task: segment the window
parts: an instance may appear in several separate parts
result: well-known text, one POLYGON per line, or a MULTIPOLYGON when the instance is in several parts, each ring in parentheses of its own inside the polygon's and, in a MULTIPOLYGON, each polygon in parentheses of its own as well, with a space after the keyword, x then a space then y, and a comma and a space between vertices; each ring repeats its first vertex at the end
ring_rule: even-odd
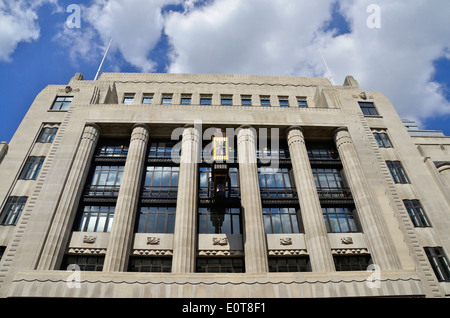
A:
POLYGON ((164 105, 168 105, 172 104, 172 96, 174 95, 170 94, 162 94, 162 98, 161 103, 164 105))
POLYGON ((297 103, 299 108, 308 108, 307 99, 306 97, 297 97, 297 103))
POLYGON ((174 233, 174 225, 175 219, 176 207, 168 206, 144 206, 140 208, 138 220, 138 224, 137 233, 174 233))
POLYGON ((228 258, 197 258, 196 272, 213 273, 244 273, 244 258, 238 258, 230 257, 228 258))
POLYGON ((404 204, 413 223, 415 227, 429 227, 431 226, 425 214, 419 201, 417 200, 403 200, 404 204))
POLYGON ((387 133, 381 132, 375 132, 373 134, 380 148, 391 148, 392 146, 388 136, 387 133))
POLYGON ((211 105, 212 103, 212 95, 201 95, 200 98, 200 104, 203 105, 211 105))
POLYGON ((98 157, 115 158, 126 158, 129 150, 128 140, 102 140, 99 144, 96 151, 96 156, 98 157))
POLYGON ((332 168, 312 168, 312 171, 315 182, 316 188, 320 199, 328 198, 326 199, 347 198, 351 198, 351 194, 350 189, 344 186, 343 178, 342 178, 340 169, 332 168))
POLYGON ((227 208, 223 211, 226 213, 220 212, 216 212, 208 207, 198 207, 198 213, 199 233, 207 233, 214 234, 212 233, 235 234, 241 234, 241 215, 240 208, 227 208))
POLYGON ((153 159, 172 159, 173 154, 174 158, 173 159, 181 157, 179 153, 176 153, 172 154, 172 152, 172 150, 176 143, 176 141, 164 140, 151 140, 150 143, 148 158, 153 159))
POLYGON ((172 259, 169 257, 131 257, 130 259, 128 271, 131 272, 164 272, 168 273, 171 272, 172 263, 172 259))
POLYGON ((148 166, 146 170, 144 187, 142 195, 144 197, 155 197, 159 198, 164 197, 176 197, 177 194, 178 182, 179 167, 163 166, 148 166))
POLYGON ((184 105, 189 105, 191 104, 192 96, 191 94, 182 94, 181 97, 181 104, 184 105))
POLYGON ((143 94, 143 96, 142 103, 145 104, 151 104, 153 103, 153 99, 154 95, 152 94, 143 94))
POLYGON ((260 96, 261 107, 262 106, 268 107, 271 106, 270 97, 271 96, 260 96))
POLYGON ((27 160, 21 174, 19 178, 25 180, 36 180, 37 178, 43 163, 45 159, 45 157, 41 156, 40 157, 34 156, 30 156, 27 160))
POLYGON ((269 268, 269 272, 310 272, 311 270, 310 262, 308 257, 269 257, 268 262, 269 268))
POLYGON ((37 140, 37 142, 46 143, 52 143, 55 137, 58 130, 58 128, 54 127, 44 127, 41 131, 39 136, 37 140))
MULTIPOLYGON (((212 174, 211 167, 205 167, 203 166, 199 168, 199 197, 204 198, 208 198, 212 195, 213 187, 212 174)), ((239 175, 237 167, 230 167, 228 171, 228 176, 225 187, 225 198, 239 198, 239 175)))
POLYGON ((263 207, 263 214, 265 230, 266 234, 296 233, 300 233, 299 218, 300 213, 299 208, 291 207, 263 207))
POLYGON ((258 168, 258 172, 261 195, 264 198, 272 198, 295 197, 296 193, 293 181, 291 183, 291 177, 290 172, 288 168, 276 168, 262 167, 258 168))
POLYGON ((322 210, 325 222, 326 228, 328 233, 343 233, 358 232, 358 228, 354 213, 354 209, 349 207, 322 207, 322 210))
POLYGON ((78 231, 87 232, 110 232, 112 226, 115 208, 114 206, 84 206, 79 224, 78 231))
POLYGON ((279 101, 280 107, 289 107, 289 100, 288 96, 279 96, 279 101))
POLYGON ((104 262, 104 256, 79 255, 66 255, 63 260, 61 270, 66 270, 69 266, 73 264, 78 265, 81 271, 102 271, 104 262))
POLYGON ((268 140, 267 142, 267 146, 261 149, 262 146, 261 143, 257 150, 257 159, 263 163, 267 163, 271 161, 269 160, 290 160, 289 150, 288 146, 286 142, 282 140, 279 141, 278 145, 274 144, 272 140, 268 140))
POLYGON ((335 160, 339 158, 338 153, 334 145, 330 143, 326 142, 314 142, 312 143, 307 143, 307 148, 308 156, 310 160, 335 160))
POLYGON ((242 95, 241 98, 241 102, 242 106, 252 106, 252 99, 251 95, 242 95))
POLYGON ((124 166, 96 166, 92 177, 90 185, 88 188, 88 195, 93 196, 117 196, 119 191, 120 186, 124 168, 124 166))
POLYGON ((370 255, 337 255, 333 257, 335 265, 337 271, 366 271, 368 267, 372 264, 372 260, 370 255))
POLYGON ((232 95, 222 95, 221 98, 221 105, 224 106, 231 106, 233 101, 232 99, 232 95))
POLYGON ((123 103, 125 104, 129 104, 134 102, 134 98, 135 94, 133 93, 126 93, 125 95, 124 93, 123 103))
POLYGON ((25 206, 27 199, 27 197, 25 197, 11 196, 7 201, 3 210, 0 216, 0 225, 16 225, 19 218, 25 206))
POLYGON ((378 113, 375 107, 373 102, 359 102, 359 105, 364 115, 369 116, 378 115, 378 113))
POLYGON ((58 98, 57 96, 51 108, 53 110, 67 110, 69 107, 73 99, 73 97, 71 96, 59 96, 58 98))
POLYGON ((450 282, 450 269, 449 262, 443 251, 442 247, 424 247, 425 251, 429 261, 432 267, 439 282, 450 282))
POLYGON ((395 183, 400 184, 405 184, 409 183, 408 177, 407 176, 402 166, 400 161, 386 161, 386 163, 394 180, 395 183))

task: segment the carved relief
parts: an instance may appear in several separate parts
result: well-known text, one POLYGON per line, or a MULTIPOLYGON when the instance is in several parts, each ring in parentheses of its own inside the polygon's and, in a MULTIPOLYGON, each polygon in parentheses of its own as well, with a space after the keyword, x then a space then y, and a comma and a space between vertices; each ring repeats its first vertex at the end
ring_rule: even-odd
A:
POLYGON ((133 250, 132 254, 134 255, 145 256, 150 256, 148 255, 155 256, 172 256, 173 254, 171 250, 154 250, 136 249, 138 250, 133 250))
POLYGON ((304 255, 308 255, 307 251, 303 249, 297 249, 295 250, 269 250, 268 255, 271 256, 293 256, 304 255))
POLYGON ((222 245, 220 246, 227 245, 228 243, 228 239, 225 237, 220 238, 214 237, 212 239, 213 241, 213 245, 222 245))
POLYGON ((94 243, 96 242, 96 238, 98 237, 91 235, 84 235, 83 239, 83 243, 95 244, 94 243))
POLYGON ((159 245, 160 243, 160 238, 158 237, 147 237, 147 244, 150 245, 159 245))
POLYGON ((353 239, 350 237, 342 237, 341 239, 341 243, 344 244, 353 244, 353 239))
POLYGON ((291 245, 293 244, 292 239, 293 238, 287 237, 285 238, 280 238, 280 245, 286 246, 287 245, 291 245))

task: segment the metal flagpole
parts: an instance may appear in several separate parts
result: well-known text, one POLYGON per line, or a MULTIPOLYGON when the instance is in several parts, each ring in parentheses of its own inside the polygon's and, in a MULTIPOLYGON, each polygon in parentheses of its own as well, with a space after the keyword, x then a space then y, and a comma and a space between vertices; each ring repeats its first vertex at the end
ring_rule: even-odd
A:
POLYGON ((94 79, 95 80, 97 80, 98 76, 104 61, 109 50, 110 46, 112 42, 112 37, 107 48, 104 55, 99 67, 96 75, 94 79))
POLYGON ((329 75, 330 80, 333 86, 334 84, 335 86, 335 83, 330 71, 327 64, 325 59, 317 43, 316 44, 316 45, 318 49, 324 63, 327 71, 329 75))

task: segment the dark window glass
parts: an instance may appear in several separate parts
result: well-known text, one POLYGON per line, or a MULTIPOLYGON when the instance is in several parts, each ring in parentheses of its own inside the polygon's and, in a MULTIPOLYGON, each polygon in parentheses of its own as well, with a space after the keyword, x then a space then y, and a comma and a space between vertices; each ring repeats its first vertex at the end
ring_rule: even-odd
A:
POLYGON ((55 137, 58 130, 58 128, 54 127, 55 128, 46 127, 44 128, 43 128, 39 136, 37 141, 39 142, 46 143, 52 143, 55 137))
POLYGON ((370 255, 348 255, 350 256, 344 255, 338 255, 333 257, 335 265, 337 271, 366 271, 368 267, 372 264, 372 260, 370 255))
POLYGON ((80 271, 102 271, 104 262, 104 256, 79 255, 66 255, 63 260, 61 270, 66 270, 69 266, 73 264, 78 265, 80 271))
POLYGON ((153 101, 153 94, 144 94, 143 96, 142 103, 145 104, 151 104, 153 101))
POLYGON ((427 218, 419 201, 417 200, 403 200, 404 204, 413 223, 415 227, 429 227, 431 226, 427 218))
POLYGON ((261 96, 260 98, 261 106, 263 106, 267 107, 271 106, 270 97, 268 96, 261 96))
POLYGON ((130 259, 128 272, 163 272, 167 273, 171 272, 172 263, 172 259, 168 257, 131 257, 130 259))
POLYGON ((358 232, 359 230, 357 224, 355 215, 354 210, 348 207, 322 207, 322 210, 328 234, 329 233, 341 233, 358 232))
POLYGON ((27 199, 27 197, 25 197, 11 196, 8 200, 0 216, 0 224, 3 225, 16 225, 19 218, 25 206, 27 199))
POLYGON ((207 207, 199 207, 198 210, 198 231, 202 234, 206 233, 241 234, 241 213, 240 208, 226 208, 222 211, 215 211, 211 208, 207 207))
POLYGON ((180 151, 175 151, 172 155, 172 151, 177 142, 178 141, 164 140, 151 140, 150 143, 148 158, 153 159, 178 159, 180 156, 180 151))
POLYGON ((388 136, 387 133, 375 133, 373 134, 380 148, 391 148, 392 146, 388 136))
MULTIPOLYGON (((208 198, 212 196, 214 190, 213 187, 212 171, 211 167, 199 167, 199 197, 204 198, 208 198)), ((234 198, 239 197, 239 175, 237 167, 230 167, 228 171, 228 176, 225 187, 225 198, 234 198)))
POLYGON ((291 179, 290 172, 288 168, 278 168, 262 167, 258 168, 258 172, 261 195, 264 198, 272 198, 295 197, 296 193, 294 183, 291 179))
POLYGON ((73 99, 73 97, 71 96, 59 96, 61 97, 56 97, 56 98, 51 108, 53 110, 67 110, 69 107, 73 99))
POLYGON ((280 97, 279 100, 280 107, 289 107, 289 101, 287 97, 280 97))
POLYGON ((124 166, 96 166, 92 177, 90 185, 88 187, 87 195, 96 196, 117 196, 118 194, 123 174, 124 166))
POLYGON ((127 157, 128 152, 129 148, 128 141, 113 140, 107 141, 106 140, 101 142, 99 146, 97 148, 96 156, 99 157, 119 157, 123 158, 127 157))
POLYGON ((442 247, 425 247, 424 249, 437 278, 441 282, 450 282, 450 268, 448 259, 445 255, 442 247))
POLYGON ((308 106, 306 98, 298 97, 300 98, 297 98, 298 107, 301 108, 308 108, 308 106))
POLYGON ((134 94, 125 94, 124 96, 123 103, 125 104, 129 103, 133 103, 134 99, 134 94))
POLYGON ((378 115, 378 113, 374 105, 374 103, 370 102, 359 102, 360 107, 364 115, 372 116, 374 115, 378 115))
POLYGON ((203 94, 200 98, 200 104, 203 105, 211 105, 212 103, 212 96, 208 96, 204 95, 203 97, 203 94))
POLYGON ((394 180, 395 183, 405 184, 410 182, 402 166, 400 161, 386 161, 386 163, 394 180))
POLYGON ((37 178, 43 163, 45 159, 45 157, 39 156, 41 157, 31 156, 27 159, 27 160, 20 176, 20 179, 29 180, 36 180, 37 178))
POLYGON ((241 273, 245 272, 244 265, 244 258, 233 258, 197 258, 196 272, 215 273, 241 273))
POLYGON ((82 212, 79 226, 77 230, 84 232, 110 232, 112 225, 114 216, 115 206, 84 206, 82 212))
POLYGON ((300 233, 299 218, 300 210, 294 207, 263 207, 263 214, 265 230, 266 234, 281 233, 300 233))
POLYGON ((269 257, 268 262, 269 268, 269 272, 307 272, 311 271, 310 261, 308 257, 269 257))
POLYGON ((175 219, 176 207, 150 206, 144 206, 140 208, 140 212, 138 218, 138 224, 137 233, 174 233, 174 225, 175 219))
POLYGON ((252 106, 252 100, 251 96, 242 96, 241 98, 241 102, 242 106, 252 106))
POLYGON ((146 169, 145 180, 144 187, 142 195, 144 197, 176 197, 177 193, 178 185, 178 181, 179 167, 163 166, 148 166, 146 169))
POLYGON ((232 104, 232 97, 230 96, 225 96, 221 97, 221 105, 226 106, 231 106, 232 104))
POLYGON ((307 148, 308 156, 310 160, 332 160, 339 159, 338 153, 334 145, 330 143, 326 142, 314 142, 312 143, 307 143, 307 148))

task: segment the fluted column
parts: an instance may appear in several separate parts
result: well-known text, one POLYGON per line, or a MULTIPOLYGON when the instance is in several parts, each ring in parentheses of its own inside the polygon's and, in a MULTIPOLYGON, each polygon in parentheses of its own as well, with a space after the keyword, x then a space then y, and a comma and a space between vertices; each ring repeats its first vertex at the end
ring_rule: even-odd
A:
POLYGON ((198 166, 200 150, 200 143, 201 133, 195 127, 186 127, 182 136, 182 144, 180 166, 178 181, 178 191, 173 244, 172 273, 190 273, 195 272, 195 266, 197 238, 197 214, 198 184, 198 166))
POLYGON ((143 170, 145 162, 148 139, 149 139, 149 130, 144 124, 138 124, 133 127, 129 148, 115 208, 114 217, 111 233, 104 264, 103 271, 126 271, 132 240, 133 230, 138 202, 143 170))
POLYGON ((64 248, 67 244, 69 237, 72 223, 75 217, 78 205, 89 170, 91 161, 93 156, 100 133, 99 127, 94 124, 86 124, 78 147, 58 205, 45 243, 41 255, 37 268, 39 270, 54 270, 60 262, 64 254, 64 248))
POLYGON ((367 239, 370 251, 374 262, 383 270, 391 270, 400 268, 400 262, 394 248, 389 239, 389 234, 384 224, 380 209, 365 177, 364 171, 349 132, 346 128, 340 128, 335 131, 335 141, 344 170, 345 175, 350 187, 355 203, 358 215, 365 235, 367 239))
POLYGON ((263 273, 268 271, 268 260, 267 245, 263 217, 262 206, 256 157, 256 134, 250 127, 240 127, 238 130, 237 144, 238 142, 239 174, 241 197, 241 201, 244 224, 244 241, 245 263, 246 273, 263 273))
POLYGON ((317 272, 326 272, 335 271, 334 261, 331 252, 331 248, 317 191, 306 147, 303 133, 300 127, 292 127, 286 132, 286 137, 288 144, 297 192, 299 196, 299 201, 305 233, 306 244, 310 259, 312 271, 317 272))

